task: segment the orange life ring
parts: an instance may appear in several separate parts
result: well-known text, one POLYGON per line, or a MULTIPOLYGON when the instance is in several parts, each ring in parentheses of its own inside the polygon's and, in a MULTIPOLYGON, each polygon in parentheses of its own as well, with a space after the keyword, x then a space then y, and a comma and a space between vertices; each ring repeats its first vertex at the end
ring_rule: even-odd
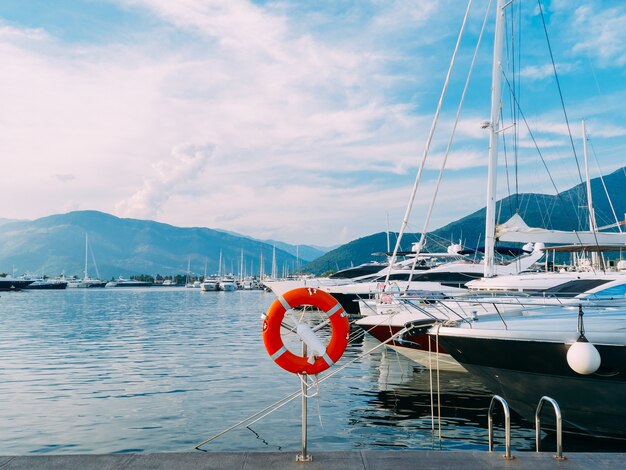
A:
POLYGON ((273 302, 269 309, 263 322, 263 339, 267 352, 277 365, 290 372, 295 373, 317 374, 327 369, 340 359, 347 346, 349 334, 349 324, 347 315, 338 301, 328 293, 311 288, 302 287, 288 291, 273 302), (286 348, 282 340, 280 329, 286 310, 304 305, 311 305, 318 308, 326 313, 330 321, 332 332, 331 338, 323 355, 317 358, 313 364, 309 363, 308 358, 294 354, 286 348))

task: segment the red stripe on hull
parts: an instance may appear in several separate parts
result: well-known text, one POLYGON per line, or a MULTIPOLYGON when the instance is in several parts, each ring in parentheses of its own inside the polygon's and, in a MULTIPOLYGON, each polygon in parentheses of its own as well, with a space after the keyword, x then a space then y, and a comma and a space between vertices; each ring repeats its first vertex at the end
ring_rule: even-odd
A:
MULTIPOLYGON (((390 345, 399 346, 429 352, 429 342, 430 344, 430 351, 448 354, 440 343, 438 347, 435 339, 426 334, 417 334, 413 335, 409 334, 405 334, 402 338, 397 338, 388 343, 390 345)), ((368 333, 381 342, 385 342, 404 328, 399 326, 379 325, 366 329, 368 333)))

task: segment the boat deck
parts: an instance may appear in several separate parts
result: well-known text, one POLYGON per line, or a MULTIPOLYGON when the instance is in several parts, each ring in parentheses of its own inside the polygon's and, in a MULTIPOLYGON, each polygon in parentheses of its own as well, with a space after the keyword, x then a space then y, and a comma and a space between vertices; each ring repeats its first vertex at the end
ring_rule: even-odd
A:
POLYGON ((503 460, 503 452, 469 451, 363 451, 312 452, 313 462, 295 462, 296 452, 201 452, 137 454, 9 456, 0 456, 0 469, 79 469, 83 470, 98 469, 134 470, 147 469, 227 469, 256 470, 296 469, 319 470, 371 470, 397 468, 449 468, 478 469, 492 468, 505 469, 531 469, 536 470, 557 468, 562 469, 607 469, 624 468, 626 453, 564 453, 566 460, 557 462, 551 453, 514 452, 514 460, 503 460))

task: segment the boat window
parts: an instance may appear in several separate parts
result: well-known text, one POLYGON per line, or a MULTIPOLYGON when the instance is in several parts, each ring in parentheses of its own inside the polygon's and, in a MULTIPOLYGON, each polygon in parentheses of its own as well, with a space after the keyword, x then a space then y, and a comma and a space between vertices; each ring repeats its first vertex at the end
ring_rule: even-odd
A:
MULTIPOLYGON (((392 281, 408 281, 410 276, 410 272, 406 272, 408 273, 394 273, 389 276, 389 280, 392 281)), ((384 282, 386 278, 386 276, 381 276, 377 278, 376 279, 377 282, 384 282)), ((414 272, 414 276, 415 278, 415 274, 414 272)))
POLYGON ((626 284, 623 284, 611 287, 602 290, 589 296, 592 298, 616 298, 620 297, 622 298, 626 297, 626 284))
POLYGON ((360 266, 339 271, 329 276, 329 278, 334 279, 350 279, 370 274, 376 273, 380 271, 384 268, 384 265, 373 265, 369 266, 360 266))
POLYGON ((545 295, 554 295, 560 297, 573 297, 614 280, 608 279, 604 280, 600 279, 583 279, 579 280, 573 280, 546 290, 545 295))

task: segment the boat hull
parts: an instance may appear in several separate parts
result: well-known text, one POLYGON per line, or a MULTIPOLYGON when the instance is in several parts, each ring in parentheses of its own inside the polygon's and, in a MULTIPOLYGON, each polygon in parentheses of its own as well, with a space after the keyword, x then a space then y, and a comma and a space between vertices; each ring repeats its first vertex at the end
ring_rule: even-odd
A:
POLYGON ((110 288, 110 287, 125 288, 150 287, 154 285, 150 282, 138 281, 125 281, 121 282, 117 281, 113 281, 106 283, 105 287, 110 288))
POLYGON ((30 280, 9 279, 0 279, 0 291, 16 291, 24 289, 34 281, 30 280))
POLYGON ((491 338, 481 338, 442 336, 439 340, 455 359, 463 364, 466 369, 482 381, 492 392, 502 396, 512 408, 529 421, 533 422, 536 408, 542 396, 548 396, 556 400, 561 410, 564 431, 615 437, 626 438, 626 403, 623 399, 626 395, 626 346, 616 345, 596 345, 602 359, 601 367, 596 373, 588 375, 577 374, 569 366, 566 358, 569 344, 535 341, 502 340, 491 338))
POLYGON ((62 290, 67 288, 68 283, 64 281, 62 282, 47 282, 41 283, 35 282, 25 287, 25 289, 32 290, 62 290))
POLYGON ((389 340, 404 328, 404 322, 393 323, 394 317, 377 316, 377 317, 370 316, 357 321, 357 325, 380 342, 389 341, 388 346, 392 349, 420 365, 426 368, 430 368, 449 371, 464 372, 465 368, 450 356, 442 345, 438 343, 436 339, 424 334, 414 334, 410 331, 390 341, 389 340))

